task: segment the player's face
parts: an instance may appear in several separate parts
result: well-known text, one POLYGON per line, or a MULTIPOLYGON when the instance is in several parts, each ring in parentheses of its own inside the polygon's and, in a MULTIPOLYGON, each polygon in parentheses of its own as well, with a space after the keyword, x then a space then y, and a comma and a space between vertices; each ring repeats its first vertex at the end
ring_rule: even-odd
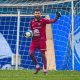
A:
POLYGON ((35 18, 39 19, 41 15, 40 12, 41 11, 35 11, 34 14, 35 18))

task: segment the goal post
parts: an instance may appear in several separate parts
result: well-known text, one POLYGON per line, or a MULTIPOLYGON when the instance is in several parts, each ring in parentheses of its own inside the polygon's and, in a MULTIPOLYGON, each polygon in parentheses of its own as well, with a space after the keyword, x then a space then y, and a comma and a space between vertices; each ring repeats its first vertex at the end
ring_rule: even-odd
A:
POLYGON ((71 6, 72 4, 71 8, 72 6, 71 11, 72 9, 72 15, 71 13, 72 17, 72 67, 74 71, 74 3, 75 2, 71 1, 71 6))
POLYGON ((18 69, 18 65, 19 61, 18 63, 19 58, 18 60, 19 56, 19 42, 20 30, 20 10, 18 8, 17 12, 18 11, 17 24, 17 34, 16 47, 16 70, 18 69))
MULTIPOLYGON (((52 62, 49 60, 49 62, 48 63, 49 65, 48 67, 50 70, 51 68, 49 68, 50 67, 50 65, 53 65, 53 67, 52 67, 53 70, 53 67, 57 66, 55 65, 55 62, 54 62, 54 64, 52 64, 52 62)), ((72 61, 73 62, 72 65, 74 70, 74 52, 73 53, 72 61)), ((43 5, 42 5, 42 9, 44 11, 45 6, 46 7, 45 3, 44 4, 42 3, 43 5), (44 5, 44 6, 43 5, 44 5)), ((73 22, 74 20, 73 20, 74 18, 73 18, 74 16, 73 16, 73 13, 71 13, 72 14, 72 27, 75 27, 73 26, 73 22)), ((48 57, 47 60, 51 58, 49 52, 46 56, 48 57), (49 54, 49 56, 48 55, 49 54), (50 58, 49 57, 50 57, 50 58)), ((71 10, 74 10, 72 9, 73 7, 72 1, 69 1, 69 3, 71 3, 71 10)), ((36 4, 37 7, 40 7, 41 6, 41 4, 36 4)), ((53 4, 51 2, 48 5, 55 5, 55 3, 53 4)), ((71 28, 72 29, 72 34, 73 34, 73 28, 71 28)), ((73 45, 72 45, 72 51, 73 51, 73 45)), ((53 9, 56 9, 57 12, 57 8, 53 8, 53 9)), ((66 2, 62 2, 62 4, 66 2)), ((58 4, 61 4, 61 3, 58 3, 58 4)), ((68 10, 70 7, 68 7, 68 10)), ((47 51, 50 51, 50 50, 47 50, 47 51)), ((54 71, 56 68, 54 68, 54 71)), ((71 11, 74 12, 74 11, 71 11)), ((72 37, 72 38, 74 38, 72 37)), ((67 48, 69 48, 67 47, 67 48)), ((54 61, 56 61, 54 60, 54 61)), ((67 1, 68 2, 68 1, 67 1)), ((29 6, 29 5, 28 5, 29 6)), ((33 6, 33 5, 32 5, 33 6)), ((64 8, 64 7, 63 7, 64 8)), ((62 9, 62 8, 61 8, 62 9)), ((43 13, 44 14, 44 13, 43 13)), ((73 39, 72 39, 73 40, 73 39)), ((50 42, 49 42, 50 43, 50 42)), ((49 46, 49 45, 48 45, 49 46)), ((53 52, 52 52, 53 53, 53 52)), ((54 57, 55 58, 55 57, 54 57)), ((52 61, 53 61, 53 60, 52 61)))

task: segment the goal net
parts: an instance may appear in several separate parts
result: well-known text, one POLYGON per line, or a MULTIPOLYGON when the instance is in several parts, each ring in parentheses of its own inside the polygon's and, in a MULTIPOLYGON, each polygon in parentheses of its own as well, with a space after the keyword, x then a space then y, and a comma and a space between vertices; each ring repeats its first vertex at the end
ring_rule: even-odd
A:
MULTIPOLYGON (((14 68, 17 69, 34 69, 35 67, 35 66, 32 61, 29 55, 29 51, 30 45, 32 39, 30 38, 28 39, 24 37, 24 32, 26 32, 30 27, 30 21, 34 18, 33 13, 33 12, 35 8, 39 8, 41 12, 42 16, 43 17, 47 17, 50 19, 56 18, 55 17, 55 15, 58 10, 59 13, 60 11, 62 16, 61 17, 58 21, 51 25, 46 25, 51 27, 51 29, 47 29, 47 31, 46 31, 48 36, 47 43, 47 51, 46 55, 48 62, 48 67, 46 68, 53 70, 51 69, 58 70, 80 70, 79 65, 80 67, 80 61, 79 59, 80 55, 78 55, 75 51, 76 48, 79 50, 76 51, 79 51, 80 50, 76 47, 74 50, 74 46, 76 45, 75 42, 74 38, 78 39, 76 41, 77 43, 80 42, 80 39, 78 35, 76 35, 76 31, 78 30, 80 26, 79 19, 80 19, 79 14, 79 9, 80 7, 79 2, 75 1, 72 2, 71 0, 59 1, 55 1, 49 0, 51 1, 46 1, 44 0, 39 2, 38 0, 32 1, 34 0, 16 0, 18 1, 13 0, 9 1, 10 0, 6 0, 2 2, 0 2, 0 39, 1 43, 0 48, 0 69, 14 68), (49 30, 50 30, 51 34, 48 34, 49 30), (76 28, 74 26, 79 27, 75 29, 76 28), (74 29, 76 30, 74 34, 74 29), (76 6, 74 9, 74 5, 76 6), (76 11, 75 12, 75 13, 72 12, 76 11), (76 14, 76 16, 73 15, 76 14), (76 9, 77 7, 77 11, 76 9), (77 22, 79 23, 76 23, 77 22), (74 36, 75 35, 77 36, 74 36)), ((35 53, 36 58, 38 62, 42 69, 43 67, 42 58, 39 50, 37 49, 35 53)))

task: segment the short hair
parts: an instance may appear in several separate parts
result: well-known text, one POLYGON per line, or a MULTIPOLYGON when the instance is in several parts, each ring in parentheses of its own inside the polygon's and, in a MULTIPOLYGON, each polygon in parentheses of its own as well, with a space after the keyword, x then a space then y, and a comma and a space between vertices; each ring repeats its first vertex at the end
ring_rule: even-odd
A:
POLYGON ((41 11, 37 8, 33 11, 35 12, 36 11, 41 11))

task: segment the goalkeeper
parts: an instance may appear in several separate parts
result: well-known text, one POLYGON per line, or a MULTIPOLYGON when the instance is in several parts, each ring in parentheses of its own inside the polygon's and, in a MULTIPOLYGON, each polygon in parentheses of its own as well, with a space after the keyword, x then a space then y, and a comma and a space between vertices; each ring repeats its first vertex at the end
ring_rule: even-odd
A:
POLYGON ((30 56, 36 67, 36 70, 34 74, 36 74, 40 71, 40 67, 36 60, 36 57, 35 59, 34 54, 37 47, 40 51, 42 56, 42 58, 44 67, 43 71, 45 75, 47 72, 47 62, 45 54, 46 48, 46 24, 48 24, 56 22, 61 16, 62 15, 58 12, 56 12, 56 17, 55 18, 51 20, 47 19, 41 17, 40 10, 38 9, 37 8, 34 12, 34 18, 30 23, 30 29, 32 30, 33 34, 32 41, 30 45, 30 51, 29 49, 30 53, 30 56))

